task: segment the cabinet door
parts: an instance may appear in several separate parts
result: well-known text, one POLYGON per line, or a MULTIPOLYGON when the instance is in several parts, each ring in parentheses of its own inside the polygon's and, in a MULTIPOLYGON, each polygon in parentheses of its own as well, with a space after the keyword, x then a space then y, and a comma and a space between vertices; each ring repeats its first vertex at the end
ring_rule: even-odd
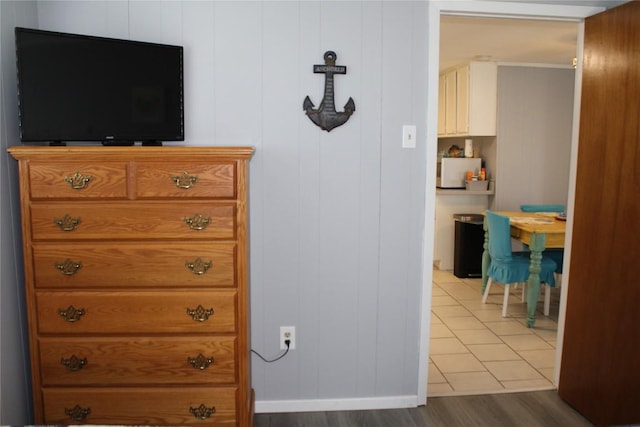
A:
POLYGON ((445 131, 447 135, 451 135, 456 134, 456 84, 457 86, 456 77, 456 71, 454 70, 445 75, 445 131))
POLYGON ((456 69, 456 105, 457 103, 456 112, 456 134, 469 134, 469 67, 467 66, 456 69))
POLYGON ((446 132, 446 123, 445 119, 446 115, 446 84, 445 77, 443 74, 439 79, 438 105, 438 135, 444 135, 446 132))
POLYGON ((472 62, 467 66, 468 74, 468 91, 466 97, 466 105, 468 109, 467 118, 467 130, 464 132, 470 135, 485 136, 496 136, 497 97, 497 65, 493 62, 472 62))

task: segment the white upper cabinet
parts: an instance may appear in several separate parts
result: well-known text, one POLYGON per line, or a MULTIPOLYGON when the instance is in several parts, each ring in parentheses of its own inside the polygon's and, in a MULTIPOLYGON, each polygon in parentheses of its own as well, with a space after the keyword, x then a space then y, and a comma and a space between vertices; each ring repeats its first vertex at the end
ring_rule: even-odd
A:
POLYGON ((438 136, 443 137, 468 136, 496 136, 497 86, 497 64, 492 62, 471 62, 452 69, 440 75, 439 93, 439 107, 438 136))
POLYGON ((444 114, 446 103, 446 82, 445 77, 441 75, 439 79, 438 102, 438 136, 446 134, 445 128, 446 130, 445 112, 444 114))

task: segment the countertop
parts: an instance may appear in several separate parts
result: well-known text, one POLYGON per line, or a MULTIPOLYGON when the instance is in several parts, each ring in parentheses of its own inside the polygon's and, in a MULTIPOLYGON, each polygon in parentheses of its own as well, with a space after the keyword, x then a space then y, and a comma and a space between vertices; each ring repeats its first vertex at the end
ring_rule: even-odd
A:
POLYGON ((487 190, 479 191, 474 191, 463 189, 448 189, 436 188, 436 195, 444 195, 459 196, 482 195, 494 195, 495 191, 491 188, 487 190))

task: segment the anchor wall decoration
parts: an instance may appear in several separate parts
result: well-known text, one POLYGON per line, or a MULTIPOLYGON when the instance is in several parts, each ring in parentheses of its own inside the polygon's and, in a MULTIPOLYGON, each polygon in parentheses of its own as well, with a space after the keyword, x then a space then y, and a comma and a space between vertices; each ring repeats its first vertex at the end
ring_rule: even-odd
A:
POLYGON ((327 51, 324 55, 325 65, 314 65, 314 73, 325 73, 325 81, 324 96, 318 108, 314 110, 314 105, 308 95, 303 102, 303 108, 310 120, 322 129, 329 132, 333 129, 346 123, 355 110, 355 104, 351 96, 344 107, 344 112, 336 112, 334 96, 334 74, 346 74, 347 70, 347 66, 339 66, 335 65, 337 57, 336 53, 332 51, 327 51))

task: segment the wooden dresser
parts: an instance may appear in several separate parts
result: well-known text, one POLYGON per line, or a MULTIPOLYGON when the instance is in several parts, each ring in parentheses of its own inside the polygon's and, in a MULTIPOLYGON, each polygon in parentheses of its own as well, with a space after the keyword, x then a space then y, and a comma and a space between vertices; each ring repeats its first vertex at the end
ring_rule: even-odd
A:
POLYGON ((250 384, 250 360, 247 255, 247 166, 254 149, 248 147, 49 147, 15 146, 8 150, 19 162, 26 293, 28 311, 35 424, 252 425, 253 393, 250 384))

